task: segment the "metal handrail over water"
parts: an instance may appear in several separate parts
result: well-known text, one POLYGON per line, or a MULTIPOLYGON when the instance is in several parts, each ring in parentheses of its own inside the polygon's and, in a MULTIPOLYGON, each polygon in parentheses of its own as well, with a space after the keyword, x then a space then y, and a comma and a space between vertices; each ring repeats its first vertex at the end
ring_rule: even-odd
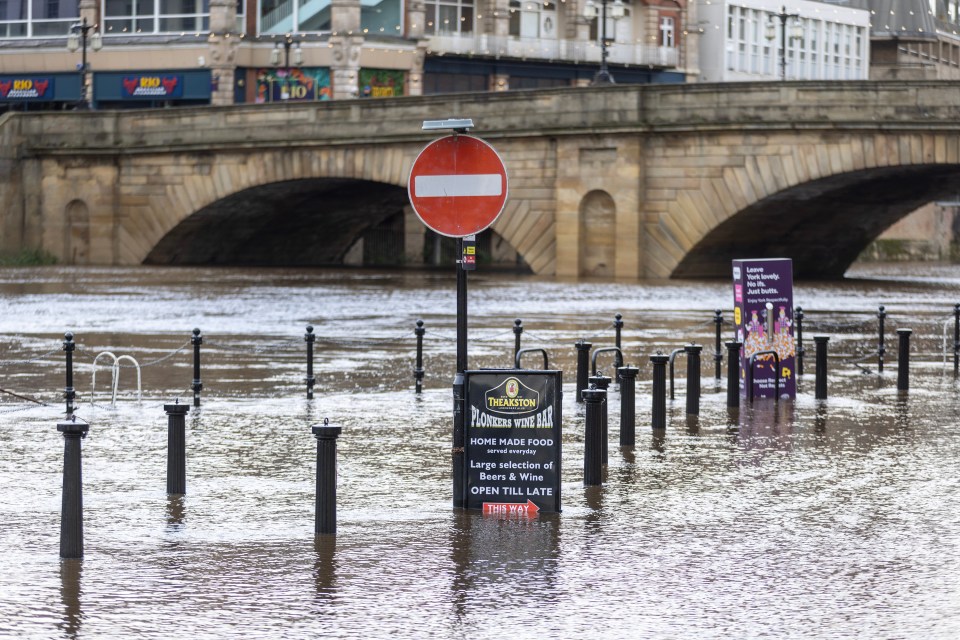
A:
POLYGON ((595 349, 592 355, 592 375, 597 375, 597 355, 606 352, 615 352, 618 356, 615 362, 623 362, 622 350, 617 347, 606 347, 595 349))
POLYGON ((137 386, 138 402, 142 402, 142 379, 140 366, 132 356, 127 355, 117 356, 111 352, 102 352, 93 359, 92 370, 91 405, 94 401, 96 381, 97 362, 103 356, 107 356, 113 359, 111 367, 112 378, 111 391, 112 389, 111 402, 111 406, 115 405, 119 385, 120 363, 125 360, 129 360, 136 369, 137 375, 137 386))
POLYGON ((671 351, 668 362, 669 368, 670 394, 670 399, 675 400, 675 359, 678 354, 685 353, 686 349, 682 347, 671 351))
POLYGON ((548 370, 548 354, 545 348, 525 348, 517 351, 515 358, 515 369, 521 369, 521 358, 522 354, 530 352, 538 352, 542 354, 543 360, 543 370, 548 370))
POLYGON ((775 393, 774 397, 775 401, 779 402, 780 376, 780 361, 777 352, 772 350, 758 351, 750 356, 749 363, 746 374, 746 384, 748 392, 748 400, 752 403, 754 398, 753 381, 753 373, 756 360, 758 356, 767 355, 771 355, 774 357, 775 379, 775 393))

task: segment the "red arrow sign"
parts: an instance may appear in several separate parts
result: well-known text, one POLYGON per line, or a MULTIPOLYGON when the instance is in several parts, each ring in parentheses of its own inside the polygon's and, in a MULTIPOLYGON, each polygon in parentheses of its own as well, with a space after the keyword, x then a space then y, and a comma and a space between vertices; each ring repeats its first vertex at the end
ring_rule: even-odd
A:
POLYGON ((414 162, 408 182, 408 193, 411 204, 418 217, 432 230, 439 234, 452 237, 463 237, 476 234, 492 225, 503 210, 507 198, 508 184, 506 169, 496 151, 483 140, 467 135, 451 135, 434 141, 424 148, 414 162))
POLYGON ((533 516, 537 514, 540 508, 537 505, 528 499, 527 503, 494 503, 484 502, 482 508, 483 514, 490 515, 524 515, 533 516))

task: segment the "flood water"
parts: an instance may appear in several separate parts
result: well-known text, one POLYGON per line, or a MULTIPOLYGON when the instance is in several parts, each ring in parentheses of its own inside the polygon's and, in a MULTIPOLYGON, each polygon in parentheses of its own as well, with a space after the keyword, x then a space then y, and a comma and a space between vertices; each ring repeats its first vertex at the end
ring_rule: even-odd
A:
POLYGON ((523 347, 544 347, 564 374, 562 514, 508 520, 451 508, 451 387, 455 350, 455 281, 453 273, 298 270, 47 268, 0 271, 0 637, 135 637, 592 638, 958 638, 960 634, 960 406, 953 370, 953 305, 960 300, 960 266, 879 265, 859 267, 840 283, 796 283, 795 303, 804 307, 805 369, 795 402, 760 401, 732 412, 726 408, 725 380, 714 380, 714 308, 725 311, 724 340, 731 339, 732 286, 724 280, 639 283, 561 282, 529 276, 477 272, 470 277, 470 368, 510 366, 514 342, 513 320, 523 319, 523 347), (611 347, 613 314, 623 314, 626 362, 638 366, 636 448, 619 449, 619 393, 610 395, 610 458, 603 487, 583 488, 584 410, 573 401, 577 339, 611 347), (58 559, 63 441, 55 426, 63 417, 63 332, 75 333, 78 416, 91 425, 83 444, 84 558, 81 562, 58 559), (666 434, 651 433, 651 355, 693 342, 704 345, 701 415, 685 416, 685 364, 677 373, 677 400, 669 401, 666 434), (192 401, 192 328, 202 329, 202 407, 187 417, 187 495, 166 496, 166 403, 192 401), (316 443, 309 428, 326 418, 344 428, 338 444, 338 535, 313 539, 316 443), (94 390, 92 360, 104 351, 140 362, 143 400, 138 401, 135 369, 121 368, 117 401, 111 404, 109 367, 99 366, 94 390), (829 400, 814 401, 813 335, 830 335, 829 400), (897 393, 897 327, 913 328, 909 395, 897 393), (316 331, 316 399, 305 399, 305 325, 316 331), (415 319, 425 320, 425 389, 414 394, 415 319), (877 374, 877 305, 887 306, 886 367, 877 374))

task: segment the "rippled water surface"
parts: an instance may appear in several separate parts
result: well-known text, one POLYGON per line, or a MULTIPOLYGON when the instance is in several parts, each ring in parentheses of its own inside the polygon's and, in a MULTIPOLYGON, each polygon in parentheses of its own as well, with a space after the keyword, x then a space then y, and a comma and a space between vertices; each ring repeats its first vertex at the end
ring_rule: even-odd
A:
POLYGON ((193 269, 0 269, 0 522, 0 637, 467 637, 727 638, 731 637, 960 638, 960 409, 953 369, 953 305, 960 301, 960 266, 890 265, 857 268, 841 283, 797 283, 795 303, 804 306, 808 362, 796 401, 726 409, 725 380, 714 380, 714 308, 730 317, 731 286, 723 281, 624 283, 566 282, 479 272, 470 279, 470 367, 505 367, 513 357, 515 317, 523 320, 522 346, 547 348, 552 366, 564 370, 562 513, 531 519, 499 519, 451 509, 451 384, 454 364, 455 298, 452 272, 272 271, 193 269), (610 395, 610 459, 603 487, 583 488, 583 410, 573 400, 576 339, 611 346, 613 314, 623 314, 626 361, 638 365, 636 448, 619 449, 619 392, 610 395), (63 442, 55 427, 63 415, 64 355, 60 347, 65 331, 75 333, 78 415, 91 424, 83 445, 85 556, 81 562, 58 558, 63 442), (677 372, 677 400, 668 401, 667 431, 651 433, 651 354, 694 342, 704 345, 701 415, 685 416, 685 367, 677 372), (187 417, 187 496, 166 496, 166 402, 191 402, 192 360, 191 329, 202 329, 202 407, 187 417), (325 417, 339 424, 338 536, 313 539, 316 442, 309 429, 325 417), (121 368, 117 404, 111 405, 109 368, 101 366, 92 390, 92 359, 107 350, 141 362, 143 398, 137 401, 135 370, 121 368), (812 335, 831 335, 829 399, 814 401, 812 335), (910 393, 897 393, 897 327, 912 327, 910 393), (414 321, 425 320, 425 390, 419 398, 413 393, 414 321), (316 399, 305 399, 305 325, 316 331, 316 399), (881 303, 887 310, 886 367, 878 375, 876 311, 881 303))

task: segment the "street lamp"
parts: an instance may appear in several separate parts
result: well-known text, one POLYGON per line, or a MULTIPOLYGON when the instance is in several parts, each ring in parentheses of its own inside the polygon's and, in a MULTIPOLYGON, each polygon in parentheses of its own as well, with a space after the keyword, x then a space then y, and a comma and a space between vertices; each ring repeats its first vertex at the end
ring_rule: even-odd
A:
MULTIPOLYGON (((601 64, 600 69, 594 78, 593 84, 613 84, 614 80, 607 67, 608 47, 613 42, 608 42, 606 30, 607 24, 607 10, 608 0, 600 0, 602 7, 600 11, 601 27, 600 31, 601 41, 601 64)), ((626 12, 625 5, 622 0, 614 0, 610 9, 610 17, 615 21, 624 17, 626 12)), ((598 17, 598 10, 594 0, 587 0, 584 6, 583 15, 589 22, 598 17)))
POLYGON ((299 67, 303 63, 302 52, 299 40, 294 37, 292 33, 286 33, 282 42, 276 43, 274 48, 271 53, 271 64, 275 66, 279 65, 282 45, 285 75, 284 83, 281 94, 281 100, 287 100, 290 96, 290 89, 289 82, 291 63, 291 49, 293 46, 293 64, 299 67))
MULTIPOLYGON (((97 25, 89 25, 84 17, 81 21, 70 26, 70 31, 67 41, 67 49, 72 53, 82 48, 82 55, 81 64, 77 66, 81 81, 81 98, 78 108, 83 110, 90 109, 87 77, 89 69, 87 58, 88 34, 91 30, 96 29, 97 25)), ((102 48, 102 35, 98 30, 89 37, 91 50, 98 51, 102 48)))
POLYGON ((776 38, 776 25, 772 18, 778 18, 780 22, 781 40, 780 58, 781 74, 781 80, 786 81, 786 59, 787 39, 786 26, 788 19, 793 18, 794 22, 791 26, 790 41, 802 38, 803 34, 803 27, 799 20, 799 14, 795 13, 791 14, 786 12, 785 5, 778 14, 771 14, 770 21, 766 24, 765 36, 767 40, 772 41, 776 38))

